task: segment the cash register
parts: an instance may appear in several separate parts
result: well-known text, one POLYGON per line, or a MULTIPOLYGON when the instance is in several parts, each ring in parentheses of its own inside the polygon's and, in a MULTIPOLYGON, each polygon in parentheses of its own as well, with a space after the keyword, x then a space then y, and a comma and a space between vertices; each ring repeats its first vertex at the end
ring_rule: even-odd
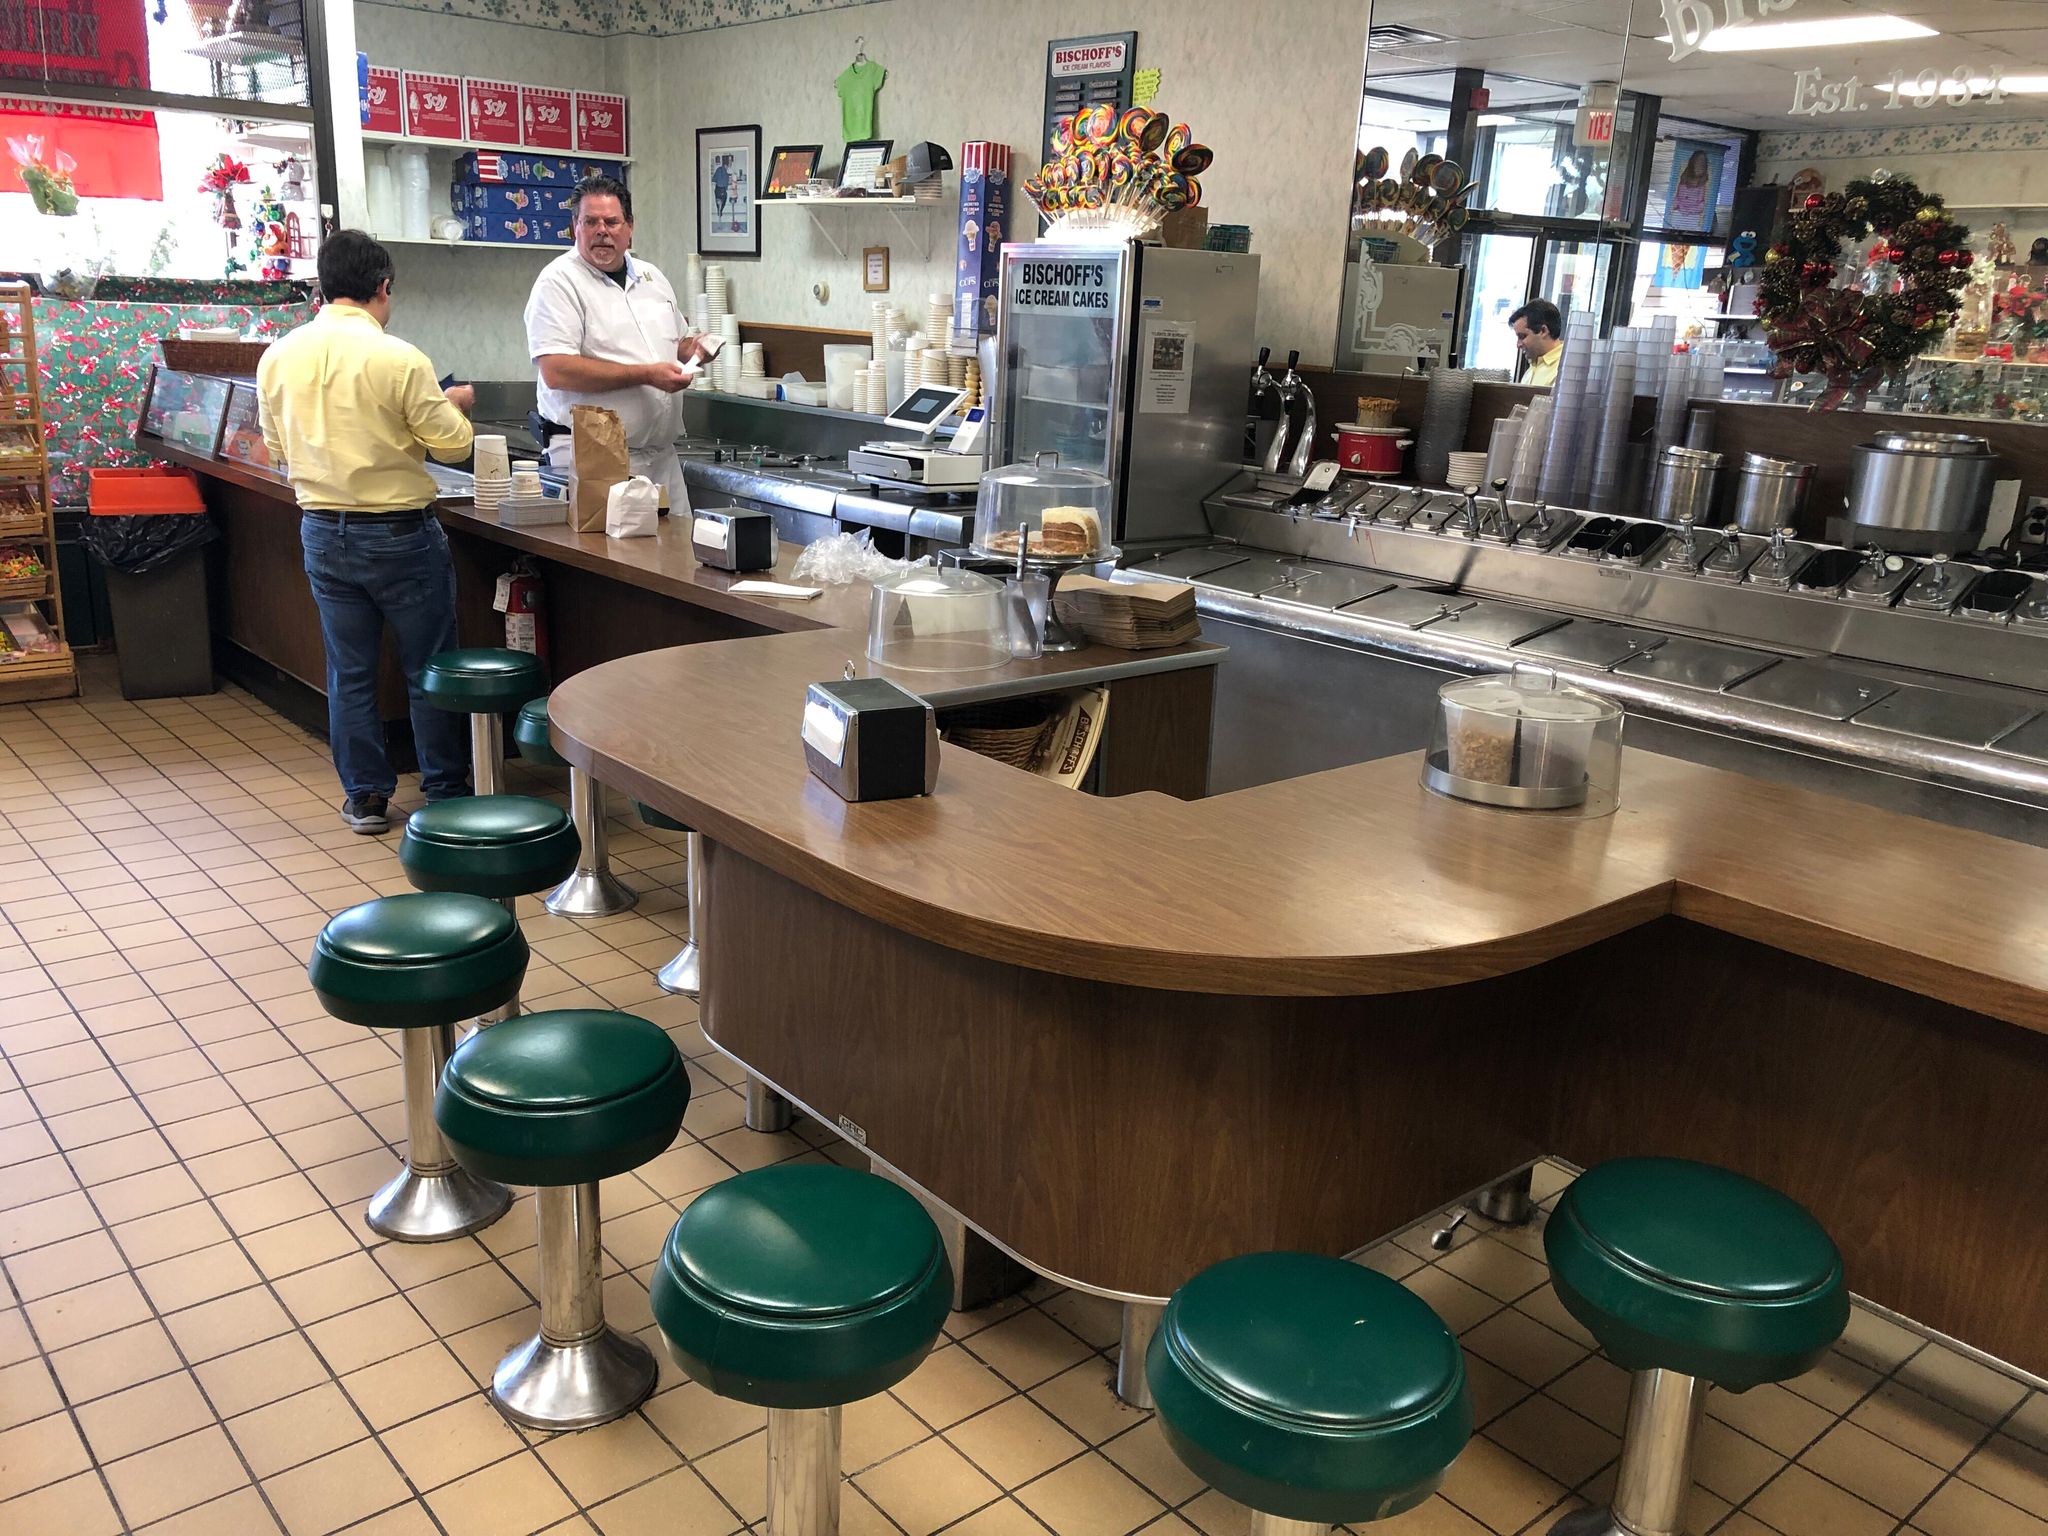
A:
POLYGON ((892 439, 871 442, 847 454, 848 472, 872 483, 928 490, 966 490, 976 487, 984 468, 979 439, 987 421, 985 408, 976 406, 963 417, 948 447, 937 446, 933 438, 938 426, 958 409, 967 392, 959 387, 928 385, 915 388, 885 419, 888 425, 917 432, 916 440, 892 439))

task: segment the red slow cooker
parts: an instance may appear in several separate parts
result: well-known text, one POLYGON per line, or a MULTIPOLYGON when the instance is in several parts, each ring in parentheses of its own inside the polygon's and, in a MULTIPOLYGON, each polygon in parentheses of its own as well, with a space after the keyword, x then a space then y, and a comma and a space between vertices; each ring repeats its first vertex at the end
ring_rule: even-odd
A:
POLYGON ((1344 470, 1364 475, 1395 475, 1403 472, 1405 451, 1414 444, 1403 427, 1370 427, 1350 423, 1339 425, 1332 434, 1338 445, 1337 460, 1344 470))

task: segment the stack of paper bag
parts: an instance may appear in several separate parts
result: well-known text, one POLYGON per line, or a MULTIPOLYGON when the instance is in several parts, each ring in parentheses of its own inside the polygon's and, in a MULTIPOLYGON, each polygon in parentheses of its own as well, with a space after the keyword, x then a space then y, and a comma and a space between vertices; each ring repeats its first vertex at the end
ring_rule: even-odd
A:
POLYGON ((1075 571, 1062 580, 1053 598, 1060 623, 1100 644, 1128 650, 1148 650, 1182 645, 1201 637, 1193 586, 1185 584, 1153 581, 1120 583, 1106 581, 1075 571))

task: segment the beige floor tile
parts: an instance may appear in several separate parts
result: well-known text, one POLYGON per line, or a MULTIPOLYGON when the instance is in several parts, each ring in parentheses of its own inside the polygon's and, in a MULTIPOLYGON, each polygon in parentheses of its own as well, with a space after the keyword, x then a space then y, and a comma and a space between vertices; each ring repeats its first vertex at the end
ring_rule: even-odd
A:
POLYGON ((1942 1480, 1943 1470, 1854 1425, 1840 1422, 1799 1458, 1801 1465, 1896 1517, 1910 1514, 1942 1480))
POLYGON ((542 1461, 579 1505, 586 1508, 679 1467, 682 1459, 643 1419, 635 1415, 589 1430, 545 1438, 537 1449, 542 1461))
POLYGON ((2035 1391, 2008 1420, 2003 1427, 2004 1432, 2036 1448, 2048 1450, 2048 1392, 2035 1391))
POLYGON ((301 1465, 266 1481, 264 1488, 290 1536, 323 1536, 410 1499, 410 1490, 375 1440, 365 1440, 301 1465))
POLYGON ((125 1273, 28 1303, 25 1310, 43 1349, 54 1351, 137 1324, 152 1315, 148 1302, 132 1277, 125 1273))
POLYGON ((415 1500, 391 1508, 349 1528, 348 1536, 441 1536, 424 1503, 415 1500))
POLYGON ((1848 1420, 1949 1470, 1959 1465, 1989 1434, 1982 1424, 1907 1388, 1895 1380, 1886 1382, 1850 1414, 1848 1420))
POLYGON ((533 1302, 505 1272, 491 1263, 407 1290, 408 1298, 438 1335, 444 1337, 517 1310, 532 1308, 533 1302))
POLYGON ((306 1328, 307 1335, 334 1373, 345 1376, 368 1365, 412 1350, 434 1338, 430 1328, 402 1295, 387 1295, 366 1305, 327 1318, 306 1328))
POLYGON ((50 1360, 68 1398, 78 1405, 183 1367, 182 1363, 161 1323, 151 1320, 55 1353, 50 1360))
POLYGON ((190 1374, 178 1371, 78 1407, 77 1418, 97 1462, 108 1463, 214 1424, 215 1414, 190 1374))
POLYGON ((272 1295, 261 1288, 250 1288, 165 1317, 164 1323, 187 1360, 196 1364, 289 1331, 293 1323, 272 1295))
POLYGON ((526 1448, 523 1440, 483 1395, 475 1394, 383 1433, 383 1444, 416 1487, 424 1493, 526 1448))
MULTIPOLYGON (((970 1353, 954 1345, 934 1350, 910 1376, 894 1388, 896 1396, 922 1420, 942 1429, 1003 1400, 1015 1389, 970 1353)), ((1084 1365, 1074 1367, 1075 1372, 1093 1372, 1096 1368, 1084 1365)), ((1063 1383, 1072 1372, 1059 1378, 1063 1383)))
POLYGON ((1881 1510, 1798 1466, 1791 1466, 1747 1502, 1747 1511, 1780 1530, 1804 1536, 1887 1536, 1895 1522, 1881 1510))
POLYGON ((1554 1506, 1567 1492, 1560 1484, 1482 1436, 1476 1436, 1449 1469, 1443 1489, 1444 1497, 1497 1532, 1516 1532, 1554 1506))
MULTIPOLYGON (((1156 1519, 1164 1506, 1100 1453, 1090 1451, 1015 1491, 1015 1499, 1062 1536, 1122 1536, 1156 1519)), ((901 1520, 886 1500, 878 1499, 885 1512, 901 1520)))
POLYGON ((32 1536, 116 1536, 125 1529, 97 1474, 85 1472, 0 1504, 0 1531, 32 1536))
POLYGON ((479 1388, 445 1346, 435 1341, 368 1366, 342 1378, 342 1385, 374 1430, 382 1431, 474 1394, 479 1388))
POLYGON ((226 1426, 257 1478, 263 1479, 364 1438, 369 1432, 347 1396, 332 1382, 327 1382, 230 1419, 226 1426))
MULTIPOLYGON (((1547 1393, 1586 1418, 1618 1436, 1623 1430, 1632 1377, 1601 1356, 1590 1356, 1545 1388, 1547 1393)), ((1472 1386, 1476 1406, 1481 1394, 1473 1375, 1473 1365, 1504 1376, 1486 1362, 1467 1357, 1468 1384, 1472 1386)))
POLYGON ((275 1291, 301 1325, 309 1327, 320 1321, 360 1307, 394 1293, 395 1287, 367 1254, 360 1251, 275 1281, 275 1291))
POLYGON ((1894 1379, 1945 1406, 1986 1424, 1999 1423, 2028 1393, 2028 1388, 2020 1382, 1941 1345, 1930 1343, 1899 1368, 1894 1379))
POLYGON ((1205 1486, 1200 1477, 1191 1471, 1167 1443, 1158 1419, 1152 1418, 1101 1446, 1103 1454, 1168 1506, 1177 1506, 1198 1495, 1205 1486))
POLYGON ((101 1228, 101 1218, 93 1202, 84 1191, 75 1190, 51 1198, 15 1207, 0 1215, 0 1256, 16 1255, 50 1244, 96 1232, 101 1228))
MULTIPOLYGON (((1145 1412, 1126 1405, 1115 1396, 1112 1364, 1099 1358, 1089 1359, 1033 1389, 1031 1399, 1088 1444, 1098 1445, 1145 1419, 1145 1412)), ((939 1423, 913 1398, 904 1399, 928 1421, 939 1423)), ((895 1389, 900 1397, 918 1378, 915 1374, 909 1382, 895 1389)), ((949 1352, 941 1351, 933 1360, 949 1352)))
POLYGON ((1489 1238, 1466 1244, 1443 1256, 1438 1262, 1438 1267, 1503 1302, 1513 1302, 1548 1283, 1548 1272, 1544 1265, 1503 1242, 1489 1238))
POLYGON ((1695 1481, 1731 1503, 1740 1503, 1780 1471, 1788 1459, 1710 1417, 1702 1421, 1695 1454, 1695 1481))
POLYGON ((982 1471, 1004 1488, 1017 1488, 1085 1450, 1083 1443, 1029 1399, 1018 1395, 949 1428, 946 1438, 982 1471))
POLYGON ((260 1495, 254 1488, 244 1488, 147 1527, 146 1536, 274 1536, 279 1528, 260 1495))
POLYGON ((1879 1373, 1837 1352, 1831 1352, 1821 1363, 1809 1372, 1786 1383, 1788 1389, 1837 1415, 1847 1413, 1884 1379, 1879 1373))
POLYGON ((1597 1342, 1586 1328, 1568 1313, 1553 1288, 1547 1285, 1529 1293, 1516 1302, 1516 1308, 1588 1351, 1597 1350, 1597 1342))
POLYGON ((445 1340, 452 1353, 480 1386, 488 1386, 493 1379, 497 1366, 507 1354, 534 1337, 538 1324, 538 1311, 521 1311, 510 1313, 459 1333, 445 1340))
POLYGON ((524 1536, 548 1527, 574 1512, 573 1506, 536 1456, 528 1452, 504 1464, 472 1475, 427 1495, 427 1503, 449 1536, 524 1536))
POLYGON ((650 1422, 687 1457, 694 1459, 760 1431, 765 1425, 765 1410, 716 1396, 694 1381, 687 1381, 650 1399, 641 1410, 650 1422))
POLYGON ((184 1166, 202 1190, 216 1197, 293 1173, 296 1169, 282 1147, 273 1140, 267 1139, 187 1160, 184 1166))
POLYGON ((1881 1371, 1889 1371, 1900 1365, 1926 1342, 1920 1335, 1858 1307, 1853 1309, 1845 1332, 1837 1347, 1856 1361, 1881 1371))
POLYGON ((50 1367, 40 1358, 29 1358, 0 1369, 0 1432, 60 1411, 65 1405, 50 1367))
POLYGON ((132 1526, 141 1526, 214 1499, 246 1484, 249 1480, 224 1431, 216 1425, 145 1451, 103 1468, 115 1500, 132 1526))
POLYGON ((236 1234, 245 1235, 265 1230, 324 1210, 327 1202, 303 1174, 294 1173, 246 1186, 217 1196, 214 1203, 221 1216, 236 1234))
POLYGON ((127 1221, 113 1228, 113 1235, 131 1266, 137 1269, 230 1240, 233 1235, 208 1204, 195 1202, 127 1221))
POLYGON ((1914 1518, 1915 1528, 1929 1536, 2048 1536, 2048 1522, 2001 1500, 1970 1483, 1957 1479, 1944 1484, 1914 1518))
POLYGON ((150 1170, 94 1187, 90 1196, 106 1221, 117 1226, 155 1212, 168 1211, 203 1199, 203 1191, 185 1167, 176 1164, 150 1170))
POLYGON ((1962 1465, 1960 1477, 2041 1518, 2048 1519, 2048 1453, 2005 1434, 1998 1434, 1962 1465))
POLYGON ((1708 1413, 1786 1456, 1797 1456, 1828 1430, 1835 1416, 1814 1402, 1781 1386, 1767 1384, 1738 1394, 1716 1389, 1709 1397, 1708 1413))
POLYGON ((1016 1386, 1028 1389, 1071 1367, 1093 1353, 1086 1344, 1042 1313, 1028 1308, 968 1337, 965 1347, 1016 1386))
POLYGON ((1431 1265, 1413 1271, 1402 1282, 1410 1291, 1425 1300, 1454 1333, 1464 1333, 1499 1311, 1504 1303, 1438 1265, 1431 1265))
POLYGON ((726 1536, 739 1529, 739 1519, 692 1470, 685 1466, 591 1508, 590 1517, 603 1536, 726 1536))
POLYGON ((473 1268, 490 1260, 492 1253, 473 1236, 432 1243, 379 1242, 370 1251, 371 1257, 400 1288, 411 1288, 473 1268))
POLYGON ((242 1246, 262 1273, 277 1280, 362 1250, 357 1234, 331 1212, 323 1210, 242 1237, 242 1246))
POLYGON ((122 1273, 127 1267, 111 1237, 102 1231, 95 1231, 15 1255, 0 1262, 19 1299, 27 1303, 122 1273))
POLYGON ((292 1332, 203 1363, 194 1372, 219 1416, 228 1420, 315 1386, 327 1380, 327 1370, 301 1335, 292 1332))
POLYGON ((79 1187, 68 1162, 62 1155, 36 1156, 25 1162, 0 1163, 8 1169, 8 1179, 0 1184, 0 1209, 11 1209, 19 1205, 38 1202, 79 1187))
POLYGON ((221 1242, 137 1270, 137 1277, 159 1314, 168 1314, 256 1285, 261 1278, 242 1251, 232 1242, 221 1242))
POLYGON ((1583 1417, 1544 1394, 1529 1397, 1486 1427, 1486 1436, 1566 1487, 1578 1487, 1619 1457, 1620 1437, 1583 1417))
POLYGON ((1533 1386, 1540 1386, 1559 1376, 1586 1357, 1587 1352, 1571 1340, 1515 1309, 1505 1308, 1462 1334, 1460 1341, 1470 1351, 1533 1386))

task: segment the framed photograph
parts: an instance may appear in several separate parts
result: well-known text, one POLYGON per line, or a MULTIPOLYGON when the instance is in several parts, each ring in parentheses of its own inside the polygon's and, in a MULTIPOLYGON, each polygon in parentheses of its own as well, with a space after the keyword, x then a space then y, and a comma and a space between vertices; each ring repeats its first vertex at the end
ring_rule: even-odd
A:
POLYGON ((760 128, 756 124, 697 129, 697 247, 702 254, 753 257, 760 256, 759 216, 755 210, 755 200, 760 194, 760 128))
POLYGON ((773 151, 761 197, 788 198, 802 183, 815 177, 822 151, 822 145, 798 145, 794 146, 777 146, 773 151))
POLYGON ((886 246, 868 247, 863 249, 864 292, 887 292, 890 287, 890 248, 886 246))
POLYGON ((842 188, 871 188, 878 172, 888 160, 893 141, 888 138, 851 142, 847 144, 838 184, 842 188))

